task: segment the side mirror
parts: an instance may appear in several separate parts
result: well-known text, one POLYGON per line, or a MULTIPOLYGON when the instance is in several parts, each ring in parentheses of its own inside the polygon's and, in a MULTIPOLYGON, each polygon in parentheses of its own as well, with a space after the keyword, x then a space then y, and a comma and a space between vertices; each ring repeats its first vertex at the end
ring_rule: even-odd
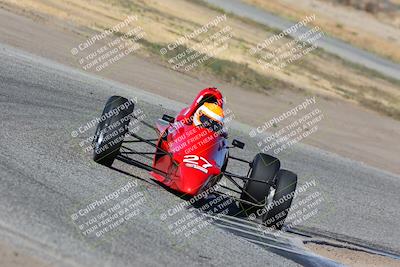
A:
POLYGON ((166 114, 164 114, 162 118, 162 120, 166 121, 170 123, 174 123, 175 120, 174 117, 172 117, 166 114))
POLYGON ((233 147, 237 147, 238 148, 243 149, 245 145, 246 144, 242 142, 235 139, 232 141, 232 143, 233 147))

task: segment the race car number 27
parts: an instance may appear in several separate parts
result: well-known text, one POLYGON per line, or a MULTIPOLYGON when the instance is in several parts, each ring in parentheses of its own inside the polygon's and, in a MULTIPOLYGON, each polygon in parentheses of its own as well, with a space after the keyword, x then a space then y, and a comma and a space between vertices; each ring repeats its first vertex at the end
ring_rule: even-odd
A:
POLYGON ((200 157, 196 155, 185 155, 183 161, 185 164, 186 162, 186 166, 189 167, 199 170, 205 173, 208 173, 208 168, 212 167, 212 166, 204 157, 200 157))

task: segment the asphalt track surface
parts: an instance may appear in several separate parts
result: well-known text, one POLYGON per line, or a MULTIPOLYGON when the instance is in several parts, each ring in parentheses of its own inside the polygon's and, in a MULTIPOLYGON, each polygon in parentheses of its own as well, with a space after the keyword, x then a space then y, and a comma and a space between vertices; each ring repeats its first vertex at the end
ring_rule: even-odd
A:
MULTIPOLYGON (((198 233, 188 237, 179 234, 173 235, 167 226, 180 218, 186 216, 192 212, 184 208, 178 215, 167 216, 167 221, 161 218, 166 211, 182 203, 182 199, 153 182, 147 172, 117 161, 112 169, 101 166, 92 162, 90 153, 85 153, 78 143, 95 133, 93 128, 73 138, 70 133, 99 115, 107 98, 115 94, 138 99, 137 107, 143 110, 146 115, 146 121, 153 121, 165 113, 174 115, 184 104, 157 96, 137 88, 118 83, 79 71, 1 44, 0 49, 0 98, 1 104, 0 179, 0 235, 2 239, 40 255, 59 265, 72 266, 86 265, 101 266, 149 265, 153 266, 214 265, 287 266, 308 265, 313 261, 315 266, 336 265, 312 255, 296 256, 290 248, 293 241, 287 241, 286 245, 290 249, 275 248, 271 245, 282 241, 268 241, 268 236, 251 237, 237 234, 239 228, 250 232, 253 226, 240 220, 229 232, 216 221, 198 233), (82 235, 70 216, 94 199, 99 199, 132 181, 138 181, 135 190, 142 192, 146 200, 142 206, 140 215, 122 225, 103 238, 87 238, 82 235)), ((317 215, 302 223, 298 228, 339 238, 398 253, 400 236, 396 229, 400 212, 399 206, 400 177, 305 145, 297 145, 291 152, 280 157, 283 167, 295 171, 299 176, 299 186, 313 179, 318 182, 314 190, 320 192, 324 198, 317 215)), ((258 150, 256 143, 248 134, 249 126, 234 121, 229 135, 246 142, 248 147, 239 154, 250 160, 258 150)), ((232 162, 229 166, 232 171, 243 172, 243 166, 232 162)), ((152 133, 140 127, 140 133, 145 136, 152 133)), ((306 198, 309 191, 294 201, 306 198)), ((137 145, 138 150, 143 149, 142 145, 137 145)))
MULTIPOLYGON (((325 35, 315 42, 316 46, 317 46, 344 59, 364 66, 368 68, 379 72, 387 76, 395 79, 399 79, 400 69, 400 65, 388 60, 382 58, 374 54, 358 48, 340 40, 327 35, 325 35)), ((288 29, 295 23, 256 7, 245 3, 239 0, 204 0, 227 11, 243 17, 246 17, 258 22, 277 29, 282 30, 288 29)), ((297 38, 310 29, 309 27, 304 27, 296 32, 290 34, 292 37, 297 38)))

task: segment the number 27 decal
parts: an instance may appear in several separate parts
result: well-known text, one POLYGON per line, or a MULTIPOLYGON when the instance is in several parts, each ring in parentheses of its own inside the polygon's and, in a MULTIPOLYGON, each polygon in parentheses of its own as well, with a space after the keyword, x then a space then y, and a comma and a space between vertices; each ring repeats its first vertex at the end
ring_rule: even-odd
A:
POLYGON ((209 173, 207 169, 212 166, 204 157, 200 157, 196 155, 185 155, 183 161, 186 165, 188 167, 194 168, 201 171, 205 173, 209 173), (200 160, 203 164, 201 165, 199 164, 200 160))

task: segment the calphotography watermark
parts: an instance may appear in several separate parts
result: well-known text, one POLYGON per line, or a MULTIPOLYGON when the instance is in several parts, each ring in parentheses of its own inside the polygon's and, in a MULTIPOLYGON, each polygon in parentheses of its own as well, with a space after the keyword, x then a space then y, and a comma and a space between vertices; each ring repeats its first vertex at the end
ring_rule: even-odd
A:
POLYGON ((95 127, 100 123, 101 123, 114 116, 117 116, 122 112, 132 106, 138 103, 138 101, 136 97, 135 97, 128 99, 128 101, 121 104, 114 108, 109 111, 106 112, 99 117, 96 117, 82 125, 71 131, 71 136, 73 137, 77 137, 82 134, 95 127))
POLYGON ((173 137, 167 144, 171 152, 176 153, 181 151, 185 154, 189 154, 195 151, 205 151, 212 148, 215 144, 215 142, 218 138, 222 138, 227 133, 230 126, 230 122, 235 119, 235 114, 231 110, 227 108, 224 113, 225 113, 224 121, 223 125, 207 125, 207 122, 203 122, 201 126, 193 126, 192 122, 193 120, 193 116, 185 122, 179 121, 174 124, 171 128, 169 132, 173 137), (186 131, 178 131, 183 127, 187 126, 190 125, 186 131))
MULTIPOLYGON (((220 185, 217 184, 202 192, 190 198, 189 200, 180 202, 180 203, 170 208, 164 213, 160 215, 161 220, 165 220, 166 218, 171 217, 182 211, 186 209, 197 202, 198 201, 205 198, 220 188, 220 185)), ((223 182, 222 185, 226 185, 223 182)))
POLYGON ((101 150, 106 151, 115 144, 116 144, 123 140, 128 133, 137 133, 142 126, 141 122, 145 120, 147 117, 143 110, 135 105, 138 103, 137 97, 133 97, 116 107, 104 112, 101 116, 93 118, 72 130, 69 134, 74 138, 80 138, 79 145, 84 153, 91 153, 95 148, 97 153, 101 153, 101 150), (132 109, 134 110, 131 113, 127 111, 132 109), (99 143, 101 140, 101 146, 99 143))
POLYGON ((168 62, 173 70, 176 70, 188 72, 206 63, 210 59, 221 53, 227 49, 229 40, 234 36, 232 27, 228 25, 223 26, 219 25, 227 21, 227 17, 225 13, 224 15, 218 16, 203 26, 179 38, 175 41, 160 49, 160 54, 164 56, 168 57, 168 62), (196 41, 195 45, 190 43, 192 39, 196 41))
POLYGON ((128 16, 123 22, 119 23, 110 29, 107 29, 98 34, 93 35, 92 37, 81 43, 76 47, 72 48, 71 52, 74 56, 79 57, 79 63, 84 70, 92 70, 99 72, 110 66, 141 48, 139 41, 145 37, 146 33, 141 26, 131 25, 138 21, 138 15, 128 16))
POLYGON ((215 221, 223 216, 228 214, 229 210, 229 206, 234 202, 232 198, 226 199, 220 196, 211 201, 211 204, 204 205, 200 208, 196 209, 192 209, 188 214, 179 218, 179 219, 168 225, 168 229, 170 230, 172 235, 178 236, 180 237, 191 238, 193 235, 202 233, 209 226, 215 221), (210 205, 214 205, 218 206, 214 209, 218 209, 218 213, 214 213, 212 209, 208 209, 210 205))
POLYGON ((258 225, 258 229, 264 234, 268 234, 276 236, 280 236, 283 233, 292 229, 317 215, 321 208, 321 204, 325 201, 323 194, 317 190, 317 180, 312 179, 297 187, 295 191, 280 198, 271 200, 266 206, 249 215, 249 219, 253 220, 258 217, 263 217, 263 224, 258 225), (274 208, 278 208, 289 200, 293 201, 290 207, 282 210, 278 213, 270 217, 270 213, 274 208), (264 227, 264 225, 268 225, 268 227, 264 227))
POLYGON ((116 189, 116 190, 97 199, 95 199, 75 210, 70 216, 74 224, 79 230, 80 234, 88 241, 95 241, 106 236, 128 222, 134 220, 136 216, 140 215, 143 211, 143 205, 146 201, 145 194, 138 189, 138 181, 131 181, 116 189))
POLYGON ((315 104, 316 104, 316 98, 315 96, 310 98, 306 98, 304 102, 303 102, 291 109, 286 112, 283 113, 278 116, 275 116, 264 123, 264 124, 257 127, 253 129, 249 132, 250 137, 254 137, 258 134, 260 134, 275 126, 286 119, 291 118, 289 117, 294 117, 302 110, 307 109, 310 105, 315 104))
POLYGON ((198 234, 207 229, 207 227, 220 217, 224 215, 228 214, 230 206, 234 203, 234 199, 221 195, 215 195, 214 192, 219 191, 222 186, 226 186, 226 181, 220 181, 220 182, 204 190, 195 196, 186 201, 183 201, 165 210, 165 212, 161 213, 160 218, 167 226, 168 230, 173 236, 177 236, 180 238, 191 238, 193 235, 198 234))
POLYGON ((304 26, 315 20, 315 14, 310 15, 312 16, 306 16, 304 19, 290 27, 284 30, 278 34, 276 34, 266 39, 259 43, 254 47, 250 48, 249 52, 252 56, 253 55, 263 50, 268 48, 270 46, 276 41, 280 40, 287 36, 296 32, 302 28, 304 26))
POLYGON ((172 51, 180 46, 184 45, 190 40, 197 37, 202 34, 208 32, 211 28, 216 27, 221 23, 226 21, 228 19, 227 18, 226 14, 224 14, 216 17, 212 20, 210 21, 206 24, 183 36, 179 38, 174 42, 173 43, 169 43, 165 49, 165 47, 161 48, 160 53, 163 54, 167 53, 167 48, 169 50, 168 51, 172 51))
POLYGON ((294 63, 317 48, 316 42, 325 35, 318 26, 308 29, 305 27, 314 21, 316 17, 315 14, 313 14, 304 18, 304 19, 279 33, 272 36, 266 39, 249 49, 249 54, 253 56, 257 56, 257 63, 261 66, 263 70, 281 70, 293 63, 294 63), (292 39, 284 38, 290 36, 294 38, 292 39), (285 39, 287 41, 282 44, 285 39), (281 41, 281 43, 277 43, 277 41, 281 41))
POLYGON ((277 155, 291 148, 296 144, 300 142, 305 138, 315 133, 319 128, 319 124, 325 116, 320 109, 316 105, 316 98, 315 97, 308 98, 303 102, 289 110, 277 116, 275 116, 268 120, 263 124, 254 128, 249 132, 249 136, 253 138, 258 138, 257 145, 262 152, 274 155, 277 155))
POLYGON ((72 54, 75 55, 89 48, 97 42, 102 40, 106 37, 118 32, 122 29, 129 25, 130 23, 138 20, 138 18, 135 14, 135 16, 128 16, 123 22, 119 23, 111 28, 111 29, 104 30, 104 31, 98 34, 93 35, 92 37, 81 43, 76 47, 74 47, 71 51, 72 54))

